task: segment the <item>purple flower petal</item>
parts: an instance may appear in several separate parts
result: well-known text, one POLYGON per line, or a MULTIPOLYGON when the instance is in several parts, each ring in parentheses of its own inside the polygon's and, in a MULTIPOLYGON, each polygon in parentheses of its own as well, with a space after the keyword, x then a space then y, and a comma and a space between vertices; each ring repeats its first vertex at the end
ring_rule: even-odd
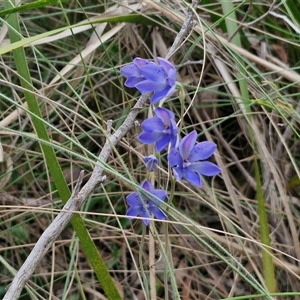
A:
POLYGON ((140 68, 144 66, 149 64, 150 63, 149 60, 137 57, 137 58, 134 59, 133 62, 138 68, 140 68))
POLYGON ((141 185, 141 187, 150 193, 152 193, 154 191, 154 187, 153 186, 149 181, 145 180, 141 185))
POLYGON ((176 69, 174 68, 175 69, 170 69, 168 73, 168 80, 167 80, 169 85, 172 87, 174 87, 174 88, 173 92, 175 90, 176 84, 176 69))
MULTIPOLYGON (((151 223, 150 222, 148 219, 143 219, 144 224, 147 226, 151 223)), ((145 216, 144 218, 146 218, 145 216)))
POLYGON ((156 142, 156 148, 157 152, 161 152, 162 151, 167 147, 170 142, 170 135, 162 135, 162 137, 158 140, 156 142))
POLYGON ((176 83, 176 68, 167 60, 163 58, 158 57, 157 59, 158 61, 165 71, 167 75, 168 84, 172 87, 169 92, 167 97, 172 96, 170 95, 174 92, 176 83))
POLYGON ((178 166, 182 167, 183 163, 183 161, 179 151, 177 149, 173 148, 172 148, 169 153, 168 157, 168 161, 171 168, 178 166))
POLYGON ((183 168, 181 167, 175 167, 171 170, 173 170, 173 173, 176 180, 181 181, 183 176, 183 168))
POLYGON ((175 147, 177 142, 178 136, 178 128, 175 121, 174 120, 170 120, 170 128, 171 142, 170 140, 171 144, 171 147, 175 147))
POLYGON ((221 170, 218 166, 211 162, 207 161, 203 161, 199 162, 193 162, 189 168, 195 172, 207 176, 213 176, 218 174, 222 171, 221 170))
POLYGON ((170 87, 168 86, 166 86, 165 89, 164 89, 160 91, 155 92, 150 100, 150 102, 152 105, 155 104, 164 98, 166 98, 166 96, 168 92, 170 87))
POLYGON ((151 198, 151 201, 158 206, 160 206, 163 201, 164 201, 167 196, 167 194, 165 190, 159 189, 157 189, 152 192, 152 194, 156 197, 151 198), (161 200, 158 200, 159 199, 161 200))
POLYGON ((166 214, 159 208, 156 206, 150 206, 149 208, 149 212, 154 215, 157 219, 163 220, 167 218, 166 214))
POLYGON ((188 160, 189 155, 195 144, 197 137, 197 133, 195 130, 193 131, 182 139, 179 145, 179 150, 183 160, 188 160))
POLYGON ((159 92, 165 89, 166 85, 166 83, 162 82, 156 82, 148 80, 143 80, 139 82, 134 86, 143 94, 143 93, 152 92, 159 92))
POLYGON ((173 119, 174 121, 175 117, 174 113, 167 109, 161 107, 157 107, 154 111, 154 112, 157 117, 161 119, 165 126, 171 127, 170 126, 170 120, 173 119))
POLYGON ((162 132, 165 128, 165 126, 163 122, 160 118, 156 117, 152 117, 147 119, 141 124, 142 129, 145 131, 150 132, 155 131, 162 132))
POLYGON ((145 78, 154 82, 162 82, 166 83, 167 74, 164 69, 160 66, 154 63, 150 62, 149 64, 139 69, 141 76, 142 74, 145 78))
POLYGON ((132 88, 136 86, 139 82, 143 81, 143 78, 141 77, 130 77, 125 81, 124 85, 127 87, 132 88))
POLYGON ((141 206, 141 200, 137 192, 134 192, 130 194, 126 197, 126 202, 127 202, 129 206, 141 206))
MULTIPOLYGON (((165 99, 166 98, 171 97, 174 92, 176 88, 175 82, 174 85, 170 87, 168 91, 166 91, 165 99)), ((168 87, 171 85, 167 86, 168 87)))
POLYGON ((169 72, 170 70, 175 71, 176 74, 176 70, 174 66, 167 60, 163 58, 159 57, 157 57, 157 59, 160 64, 167 74, 169 74, 169 72))
POLYGON ((190 162, 194 162, 200 160, 204 160, 212 156, 215 151, 217 146, 216 145, 215 143, 207 141, 203 141, 205 142, 201 142, 195 145, 191 151, 189 156, 188 159, 190 162))
POLYGON ((196 173, 189 168, 184 168, 184 176, 188 182, 189 181, 192 184, 199 187, 202 185, 202 182, 199 174, 196 173))
POLYGON ((148 210, 144 210, 141 215, 142 218, 144 218, 143 221, 146 226, 148 226, 150 222, 149 218, 151 218, 151 216, 148 210))
POLYGON ((126 213, 127 218, 131 220, 138 216, 139 215, 141 215, 143 211, 143 207, 141 206, 133 206, 129 207, 129 208, 126 213))
POLYGON ((163 135, 163 133, 161 132, 142 132, 138 137, 139 141, 143 143, 144 144, 150 144, 158 141, 162 139, 163 135))
POLYGON ((125 66, 120 69, 121 74, 126 77, 137 77, 141 76, 141 74, 138 67, 134 64, 130 64, 126 66, 125 66))

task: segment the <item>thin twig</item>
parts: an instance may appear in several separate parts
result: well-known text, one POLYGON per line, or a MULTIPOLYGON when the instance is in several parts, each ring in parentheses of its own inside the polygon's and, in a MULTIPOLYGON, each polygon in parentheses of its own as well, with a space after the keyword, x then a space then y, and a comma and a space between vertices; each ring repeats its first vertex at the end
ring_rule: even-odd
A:
POLYGON ((185 62, 181 64, 177 64, 176 66, 177 70, 179 68, 185 67, 183 66, 193 65, 193 66, 197 64, 203 64, 203 60, 193 61, 188 60, 188 61, 185 62))
POLYGON ((193 0, 191 5, 188 9, 188 11, 187 16, 179 32, 176 36, 173 44, 170 49, 168 55, 167 53, 166 59, 168 59, 175 53, 177 49, 181 44, 184 39, 184 38, 188 32, 190 32, 194 25, 193 21, 194 15, 194 11, 196 7, 199 2, 199 0, 193 0))
MULTIPOLYGON (((272 4, 269 7, 268 11, 264 14, 258 18, 253 21, 249 22, 245 24, 242 25, 245 26, 252 26, 258 22, 259 22, 268 16, 272 11, 274 9, 280 6, 282 4, 280 3, 279 5, 275 6, 276 2, 276 0, 273 0, 272 4)), ((251 4, 252 6, 252 2, 251 0, 251 4)))

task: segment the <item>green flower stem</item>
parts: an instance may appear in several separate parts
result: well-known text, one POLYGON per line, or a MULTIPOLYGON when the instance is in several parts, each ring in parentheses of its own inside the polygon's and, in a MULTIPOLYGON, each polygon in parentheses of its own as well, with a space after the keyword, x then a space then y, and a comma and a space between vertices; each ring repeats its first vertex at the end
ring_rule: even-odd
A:
MULTIPOLYGON (((164 282, 165 286, 168 286, 169 278, 171 279, 173 294, 173 295, 177 295, 178 291, 177 287, 173 283, 172 279, 174 276, 174 269, 170 239, 169 234, 169 223, 164 221, 163 225, 163 229, 165 237, 165 248, 166 256, 164 257, 166 266, 167 266, 171 267, 165 270, 164 275, 164 282), (170 272, 172 271, 173 273, 170 272)), ((167 202, 169 206, 170 205, 171 205, 175 190, 175 185, 176 181, 174 177, 172 175, 172 170, 170 166, 168 166, 168 170, 170 178, 171 184, 169 197, 167 202)), ((168 296, 167 289, 165 289, 165 299, 169 299, 168 296)), ((166 209, 165 213, 169 216, 169 210, 167 206, 166 209)), ((170 145, 168 151, 169 152, 170 150, 170 145)), ((183 105, 180 106, 183 107, 183 105)), ((183 111, 182 114, 183 116, 183 111)))
POLYGON ((146 226, 143 225, 142 228, 142 234, 140 247, 139 254, 139 268, 140 268, 144 283, 145 291, 146 292, 145 299, 150 299, 149 283, 146 275, 144 267, 144 263, 143 259, 144 259, 145 239, 146 231, 146 226))
MULTIPOLYGON (((172 263, 173 257, 169 255, 169 249, 166 249, 166 246, 160 238, 160 235, 154 225, 153 230, 154 228, 154 234, 156 238, 163 258, 164 258, 165 272, 169 275, 168 277, 170 280, 173 292, 172 299, 180 300, 181 298, 178 290, 178 286, 176 282, 174 271, 174 267, 172 267, 172 263)), ((169 284, 168 282, 166 287, 165 285, 165 290, 168 288, 169 284)), ((165 297, 166 300, 168 300, 169 299, 165 297)), ((169 238, 168 235, 167 238, 169 238)))
MULTIPOLYGON (((184 110, 185 106, 185 91, 183 87, 180 83, 177 83, 177 86, 176 86, 179 90, 179 98, 181 105, 181 112, 180 116, 182 116, 180 122, 179 130, 178 134, 180 134, 182 130, 183 122, 183 118, 185 114, 184 110)), ((172 173, 172 170, 171 171, 172 173)))
MULTIPOLYGON (((121 297, 106 267, 104 262, 97 249, 86 228, 83 220, 80 215, 76 215, 72 218, 71 223, 80 241, 81 245, 108 299, 115 300, 121 300, 121 297)), ((37 99, 36 100, 23 46, 13 50, 14 59, 19 76, 21 85, 24 90, 23 92, 29 109, 37 117, 32 117, 32 122, 38 137, 40 139, 50 143, 46 128, 44 124, 39 118, 42 118, 37 99)), ((70 191, 64 177, 53 148, 47 144, 41 143, 40 145, 44 155, 46 163, 48 167, 59 195, 63 203, 65 204, 71 195, 70 191)), ((22 39, 20 33, 21 31, 17 14, 10 14, 7 19, 7 23, 9 27, 9 35, 11 43, 16 43, 22 39)), ((4 2, 5 9, 15 8, 15 0, 5 1, 4 2)))
MULTIPOLYGON (((156 281, 156 270, 155 263, 156 265, 155 256, 155 244, 154 235, 153 233, 155 229, 155 226, 154 221, 150 221, 149 228, 149 245, 148 243, 149 251, 149 273, 150 295, 150 299, 157 300, 156 281)), ((153 144, 148 145, 148 155, 152 155, 151 154, 155 155, 155 148, 153 144)), ((150 172, 149 180, 154 187, 155 183, 154 172, 150 172)), ((153 106, 149 106, 148 113, 148 118, 153 116, 153 106)))

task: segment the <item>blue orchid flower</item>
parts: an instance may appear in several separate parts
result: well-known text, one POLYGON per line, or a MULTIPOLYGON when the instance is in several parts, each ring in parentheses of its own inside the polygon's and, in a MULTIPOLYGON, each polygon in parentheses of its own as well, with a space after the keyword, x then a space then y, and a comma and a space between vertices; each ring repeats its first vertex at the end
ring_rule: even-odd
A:
POLYGON ((158 164, 158 160, 154 155, 150 155, 145 157, 144 158, 144 162, 146 163, 146 167, 149 172, 154 172, 157 168, 158 164))
POLYGON ((126 216, 131 220, 138 216, 144 217, 143 221, 146 226, 150 224, 149 218, 154 216, 158 219, 163 220, 167 218, 165 214, 159 207, 165 199, 167 195, 166 191, 159 189, 154 189, 153 185, 148 181, 144 181, 141 185, 141 189, 137 192, 133 192, 126 197, 126 203, 130 206, 127 211, 126 216), (148 193, 142 191, 146 190, 148 193))
POLYGON ((142 133, 137 137, 142 143, 147 144, 156 143, 156 149, 159 153, 163 150, 171 143, 171 147, 175 147, 177 140, 178 129, 176 124, 175 119, 174 113, 167 109, 159 107, 154 110, 156 117, 152 117, 145 120, 141 125, 142 129, 143 129, 142 133))
POLYGON ((159 65, 146 59, 138 58, 133 59, 133 63, 121 68, 121 74, 128 78, 125 82, 125 86, 131 88, 135 87, 143 94, 149 92, 154 92, 150 101, 151 104, 154 104, 160 101, 161 99, 170 97, 174 93, 176 86, 176 70, 174 66, 167 60, 163 58, 157 57, 157 61, 159 62, 159 65))
POLYGON ((168 160, 169 164, 173 170, 174 175, 177 180, 181 181, 183 177, 189 182, 194 185, 198 187, 202 186, 202 181, 200 175, 211 176, 218 175, 222 170, 215 164, 205 160, 211 156, 215 152, 216 148, 216 144, 212 142, 204 141, 206 142, 201 142, 195 145, 197 137, 197 131, 193 131, 186 136, 180 141, 179 145, 179 149, 173 148, 170 152, 168 156, 168 160))

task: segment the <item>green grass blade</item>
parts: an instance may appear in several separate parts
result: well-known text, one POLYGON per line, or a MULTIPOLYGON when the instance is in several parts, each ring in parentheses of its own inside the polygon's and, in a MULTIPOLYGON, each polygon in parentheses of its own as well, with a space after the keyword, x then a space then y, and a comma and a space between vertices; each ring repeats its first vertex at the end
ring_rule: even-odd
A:
POLYGON ((300 17, 298 12, 299 10, 299 2, 297 6, 297 3, 295 1, 291 0, 288 0, 283 3, 283 5, 284 5, 292 20, 295 24, 296 26, 300 26, 300 17))
POLYGON ((62 32, 66 30, 86 25, 98 24, 107 22, 112 23, 126 22, 129 23, 137 23, 145 25, 157 25, 153 20, 137 14, 132 14, 128 15, 124 15, 111 17, 101 18, 94 20, 89 21, 75 24, 74 25, 66 26, 40 34, 26 38, 20 39, 20 35, 17 36, 19 37, 16 41, 4 46, 0 48, 0 55, 2 55, 20 47, 22 47, 39 40, 62 32))
MULTIPOLYGON (((83 249, 89 261, 93 268, 102 287, 105 292, 108 299, 121 299, 118 291, 99 253, 86 228, 83 220, 79 215, 75 215, 71 222, 73 227, 77 234, 83 249)), ((16 67, 20 77, 21 84, 24 89, 24 95, 30 111, 37 117, 32 117, 33 124, 39 138, 48 142, 50 142, 46 128, 43 123, 38 119, 42 117, 37 100, 33 92, 33 87, 23 47, 19 47, 13 51, 16 67)), ((65 204, 70 197, 71 194, 57 159, 53 148, 45 144, 41 143, 41 148, 44 154, 45 160, 51 174, 60 197, 65 204)), ((17 14, 11 14, 7 19, 9 26, 9 36, 12 44, 21 40, 19 22, 17 14)), ((8 2, 8 1, 4 3, 7 9, 11 8, 14 1, 8 2)))
POLYGON ((263 191, 261 183, 259 166, 258 163, 256 155, 254 158, 255 170, 255 176, 257 188, 258 213, 259 217, 260 233, 260 240, 262 244, 268 246, 268 248, 262 248, 262 257, 263 273, 265 281, 266 286, 269 292, 272 293, 276 292, 276 288, 275 269, 273 262, 272 254, 272 250, 270 249, 271 245, 270 235, 268 221, 267 212, 265 206, 263 191))
MULTIPOLYGON (((42 117, 37 100, 33 92, 33 87, 28 67, 24 50, 21 46, 20 48, 14 50, 13 53, 16 66, 19 75, 21 85, 24 90, 23 92, 29 109, 32 113, 32 121, 35 129, 39 138, 46 141, 50 142, 46 129, 43 123, 38 119, 33 116, 42 117)), ((57 189, 63 201, 66 201, 70 196, 70 192, 67 186, 66 182, 56 158, 53 148, 46 145, 41 144, 41 147, 44 153, 50 172, 53 177, 57 189)), ((9 25, 9 36, 12 43, 16 42, 20 40, 20 28, 17 14, 13 14, 8 17, 7 21, 9 25)), ((9 2, 7 2, 5 6, 9 6, 9 2)))
POLYGON ((2 17, 10 14, 15 13, 26 11, 33 9, 41 8, 47 6, 57 4, 61 2, 66 2, 71 0, 40 0, 38 1, 37 1, 19 6, 7 9, 0 11, 0 17, 2 17))
MULTIPOLYGON (((235 11, 235 7, 231 1, 221 1, 223 11, 225 16, 230 16, 225 18, 225 21, 227 30, 229 37, 232 37, 231 42, 236 45, 240 47, 242 47, 241 42, 240 35, 238 31, 238 27, 236 19, 235 11)), ((244 69, 244 65, 243 61, 236 56, 236 58, 240 65, 237 65, 237 69, 238 71, 236 75, 240 87, 242 98, 244 101, 248 100, 249 102, 249 95, 247 83, 244 79, 243 75, 245 75, 244 69)))

